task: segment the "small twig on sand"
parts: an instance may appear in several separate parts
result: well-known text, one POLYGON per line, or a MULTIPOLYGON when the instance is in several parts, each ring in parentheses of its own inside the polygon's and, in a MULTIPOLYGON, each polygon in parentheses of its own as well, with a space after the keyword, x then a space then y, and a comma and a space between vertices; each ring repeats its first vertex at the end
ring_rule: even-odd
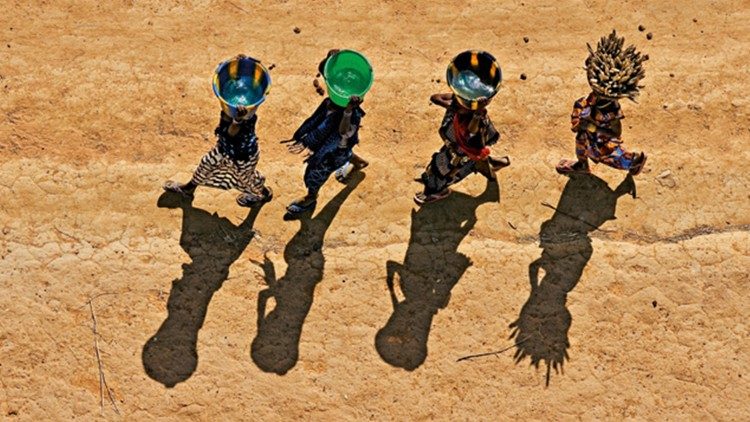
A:
POLYGON ((231 1, 227 1, 227 3, 228 3, 239 10, 247 14, 249 14, 249 12, 245 9, 236 4, 231 1))
POLYGON ((56 226, 53 225, 54 230, 60 234, 61 234, 76 241, 81 242, 81 240, 77 237, 70 234, 60 229, 56 226))
POLYGON ((103 365, 98 341, 97 320, 93 304, 93 297, 88 302, 93 323, 92 330, 94 337, 94 347, 98 365, 100 394, 100 411, 103 415, 104 401, 104 390, 106 387, 108 398, 115 412, 119 415, 120 413, 113 394, 107 383, 103 369, 103 365))
POLYGON ((127 292, 108 292, 100 293, 96 295, 92 296, 90 296, 88 301, 86 301, 83 305, 78 308, 79 310, 85 307, 95 300, 96 299, 103 296, 112 295, 119 295, 125 293, 130 293, 130 291, 125 291, 127 292))
POLYGON ((579 221, 591 227, 595 230, 600 231, 606 233, 612 232, 610 231, 601 229, 597 226, 579 217, 574 216, 559 210, 559 209, 550 204, 545 201, 540 204, 544 206, 550 208, 556 212, 579 221))
POLYGON ((468 360, 476 358, 494 355, 498 355, 503 353, 509 350, 522 344, 532 336, 528 336, 520 341, 515 343, 512 345, 503 349, 496 351, 470 355, 459 358, 456 362, 459 362, 464 360, 468 360))

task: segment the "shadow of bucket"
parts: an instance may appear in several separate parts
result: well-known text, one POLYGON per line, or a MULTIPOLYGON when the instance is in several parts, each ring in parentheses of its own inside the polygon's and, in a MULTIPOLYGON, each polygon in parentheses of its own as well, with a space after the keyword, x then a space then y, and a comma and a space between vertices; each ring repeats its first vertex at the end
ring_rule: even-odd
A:
POLYGON ((328 58, 325 64, 323 73, 326 84, 329 97, 335 104, 341 107, 347 107, 350 96, 358 96, 363 98, 372 86, 374 78, 373 68, 365 56, 358 52, 353 50, 342 50, 328 58))
POLYGON ((264 102, 271 87, 271 79, 269 71, 258 60, 248 57, 236 57, 218 64, 213 79, 213 90, 220 102, 223 112, 233 118, 237 117, 237 106, 245 106, 250 113, 255 110, 264 102))
POLYGON ((457 55, 448 66, 446 73, 446 80, 460 105, 474 111, 478 108, 477 98, 485 97, 490 100, 498 91, 502 80, 502 73, 499 65, 496 60, 491 54, 484 51, 468 50, 457 55))

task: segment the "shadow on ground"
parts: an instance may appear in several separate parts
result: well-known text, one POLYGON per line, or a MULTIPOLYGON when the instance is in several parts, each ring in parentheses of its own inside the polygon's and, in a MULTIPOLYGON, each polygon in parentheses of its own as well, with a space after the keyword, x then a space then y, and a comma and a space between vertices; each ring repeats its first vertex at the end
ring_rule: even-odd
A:
POLYGON ((174 280, 167 304, 168 315, 156 333, 145 344, 142 353, 143 366, 149 377, 169 387, 188 379, 196 369, 198 358, 196 349, 198 333, 203 324, 211 298, 227 278, 230 266, 238 259, 254 236, 252 228, 261 207, 252 208, 241 225, 236 225, 227 219, 192 206, 192 200, 170 192, 165 192, 159 197, 157 205, 161 208, 181 208, 183 212, 180 245, 191 258, 191 262, 183 265, 183 274, 180 279, 174 280))
POLYGON ((261 370, 282 375, 295 366, 298 360, 300 339, 304 322, 312 306, 315 286, 323 279, 325 259, 322 251, 325 234, 343 203, 365 177, 364 173, 355 173, 345 187, 312 219, 309 212, 300 218, 300 229, 287 244, 284 251, 284 258, 288 266, 283 277, 277 279, 273 263, 266 257, 263 263, 259 263, 264 272, 267 288, 259 293, 258 308, 257 333, 251 344, 251 358, 261 370), (274 307, 269 313, 266 309, 270 299, 273 299, 274 307))
POLYGON ((425 205, 417 211, 412 210, 411 236, 403 264, 391 261, 386 262, 387 282, 393 307, 393 313, 383 328, 378 331, 375 340, 375 346, 382 359, 391 365, 413 371, 426 360, 428 339, 433 317, 438 311, 448 305, 451 289, 455 286, 471 263, 468 257, 457 251, 460 243, 475 225, 477 208, 482 204, 499 200, 499 185, 495 182, 488 182, 484 192, 476 197, 456 192, 438 203, 425 205), (405 299, 398 301, 394 279, 398 275, 398 284, 405 299))
POLYGON ((628 176, 615 190, 610 189, 606 182, 594 175, 572 175, 566 185, 552 218, 542 224, 540 232, 540 245, 543 249, 541 257, 529 265, 529 277, 531 288, 530 297, 523 306, 517 320, 510 325, 516 344, 515 360, 516 364, 528 356, 535 367, 543 360, 546 365, 546 385, 549 385, 551 367, 562 373, 564 361, 569 358, 567 350, 569 346, 568 333, 573 318, 566 306, 567 294, 575 288, 592 254, 591 240, 588 234, 609 220, 615 219, 616 204, 620 196, 634 192, 635 186, 632 177, 628 176), (544 271, 543 278, 539 281, 540 270, 544 271))

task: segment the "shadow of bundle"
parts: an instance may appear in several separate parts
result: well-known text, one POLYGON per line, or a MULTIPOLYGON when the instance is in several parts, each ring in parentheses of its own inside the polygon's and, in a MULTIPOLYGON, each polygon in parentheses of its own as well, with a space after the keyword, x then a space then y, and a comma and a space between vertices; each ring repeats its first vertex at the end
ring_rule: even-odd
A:
POLYGON ((632 44, 623 50, 624 37, 618 37, 614 29, 609 36, 600 38, 595 52, 587 42, 589 55, 585 62, 588 81, 594 92, 608 98, 618 99, 626 97, 634 101, 642 87, 637 84, 646 76, 642 65, 644 61, 648 60, 648 55, 641 55, 632 44))

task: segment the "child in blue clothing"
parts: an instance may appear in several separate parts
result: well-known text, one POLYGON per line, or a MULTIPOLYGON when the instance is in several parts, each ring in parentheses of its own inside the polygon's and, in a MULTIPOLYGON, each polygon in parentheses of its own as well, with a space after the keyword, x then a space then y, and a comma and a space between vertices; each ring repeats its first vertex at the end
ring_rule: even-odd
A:
MULTIPOLYGON (((291 203, 287 208, 286 220, 293 219, 298 215, 315 208, 319 190, 332 174, 336 173, 336 178, 343 183, 352 172, 366 167, 368 163, 353 153, 353 147, 359 143, 358 131, 365 113, 360 106, 362 99, 357 96, 351 96, 346 107, 337 106, 330 98, 326 97, 311 116, 298 128, 291 139, 282 142, 287 144, 290 152, 297 154, 309 149, 310 154, 305 161, 307 165, 304 175, 304 182, 307 189, 307 195, 291 203)), ((327 59, 339 50, 331 50, 318 67, 322 69, 327 59)))

